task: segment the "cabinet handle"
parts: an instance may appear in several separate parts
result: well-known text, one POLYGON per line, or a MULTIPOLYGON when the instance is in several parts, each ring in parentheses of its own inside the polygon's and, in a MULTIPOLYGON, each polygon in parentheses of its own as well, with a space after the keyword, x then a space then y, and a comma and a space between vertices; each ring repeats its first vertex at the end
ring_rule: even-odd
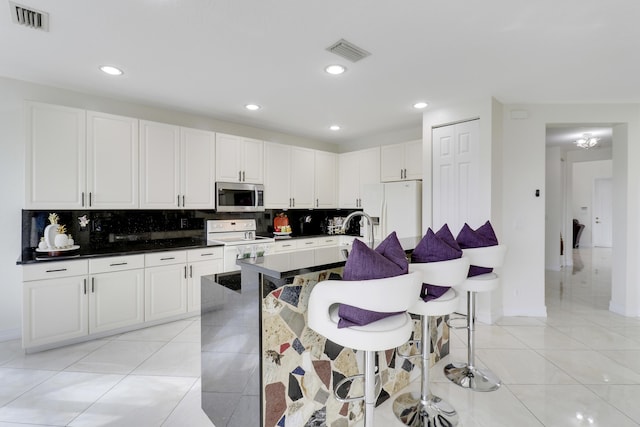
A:
POLYGON ((89 192, 89 207, 92 207, 92 192, 89 192))
POLYGON ((121 262, 119 263, 111 263, 110 266, 117 266, 126 265, 129 263, 127 262, 121 262))
POLYGON ((305 245, 310 245, 314 243, 315 242, 305 242, 305 245))
POLYGON ((84 207, 85 205, 85 192, 82 192, 81 195, 81 206, 84 207))
POLYGON ((245 171, 242 171, 242 181, 245 182, 246 180, 245 175, 245 171))
POLYGON ((93 276, 91 279, 91 293, 95 293, 95 279, 93 276))
POLYGON ((189 277, 192 278, 193 278, 193 269, 191 264, 189 267, 189 277))
POLYGON ((319 199, 316 199, 316 207, 319 207, 319 199))
POLYGON ((212 253, 204 253, 199 256, 211 256, 215 254, 212 253))
POLYGON ((87 292, 87 282, 86 284, 87 279, 85 279, 87 278, 83 279, 83 292, 86 296, 87 292))
POLYGON ((243 172, 239 171, 239 182, 242 182, 242 173, 243 172))
POLYGON ((172 260, 176 258, 174 257, 167 257, 159 259, 162 261, 167 260, 172 260))
POLYGON ((292 198, 292 207, 295 207, 295 198, 292 198))
POLYGON ((184 269, 184 277, 186 280, 187 276, 187 268, 185 264, 184 269))
POLYGON ((289 207, 292 207, 292 200, 293 199, 289 198, 289 207))
POLYGON ((68 271, 67 270, 66 268, 62 268, 60 269, 46 270, 47 273, 56 272, 68 271))
POLYGON ((183 195, 182 198, 182 207, 185 207, 185 195, 183 195))
POLYGON ((179 208, 180 204, 180 195, 177 195, 177 205, 179 208))

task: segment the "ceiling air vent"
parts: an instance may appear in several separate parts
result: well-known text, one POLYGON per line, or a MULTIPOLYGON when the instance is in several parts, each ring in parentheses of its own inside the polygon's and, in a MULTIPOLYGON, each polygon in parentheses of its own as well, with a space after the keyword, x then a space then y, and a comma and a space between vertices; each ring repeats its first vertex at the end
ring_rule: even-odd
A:
POLYGON ((370 55, 370 53, 363 49, 343 39, 342 39, 325 49, 351 61, 356 62, 370 55))
POLYGON ((14 23, 36 29, 40 29, 44 31, 48 31, 49 25, 49 17, 48 13, 14 3, 10 1, 9 4, 10 6, 12 19, 14 23))

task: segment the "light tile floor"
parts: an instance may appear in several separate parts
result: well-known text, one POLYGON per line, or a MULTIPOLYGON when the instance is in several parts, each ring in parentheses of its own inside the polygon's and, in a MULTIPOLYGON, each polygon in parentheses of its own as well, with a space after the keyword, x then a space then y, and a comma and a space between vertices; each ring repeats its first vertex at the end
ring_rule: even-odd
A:
MULTIPOLYGON (((550 426, 639 426, 640 419, 640 319, 623 317, 609 312, 611 250, 604 249, 580 249, 574 255, 576 268, 546 273, 547 318, 503 318, 493 326, 477 324, 477 364, 491 369, 500 376, 504 384, 498 391, 487 393, 475 393, 455 386, 442 376, 442 367, 451 360, 464 360, 466 356, 466 331, 453 331, 451 354, 431 369, 432 391, 454 405, 460 415, 460 425, 465 427, 550 426)), ((31 355, 23 355, 19 341, 0 342, 0 426, 131 426, 212 427, 211 423, 200 409, 199 348, 199 318, 193 318, 112 337, 31 355)), ((384 427, 402 426, 391 414, 391 399, 376 410, 376 425, 384 427)), ((411 388, 418 391, 418 382, 413 382, 411 388)))

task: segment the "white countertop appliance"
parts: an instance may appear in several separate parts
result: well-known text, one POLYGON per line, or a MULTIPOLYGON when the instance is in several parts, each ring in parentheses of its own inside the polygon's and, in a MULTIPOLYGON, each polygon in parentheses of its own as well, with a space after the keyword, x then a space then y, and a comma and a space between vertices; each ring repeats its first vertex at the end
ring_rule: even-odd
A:
POLYGON ((235 219, 233 220, 210 220, 206 221, 207 239, 209 243, 224 245, 224 272, 240 271, 240 267, 235 264, 238 257, 257 257, 272 251, 275 241, 273 238, 268 237, 256 236, 256 219, 235 219))

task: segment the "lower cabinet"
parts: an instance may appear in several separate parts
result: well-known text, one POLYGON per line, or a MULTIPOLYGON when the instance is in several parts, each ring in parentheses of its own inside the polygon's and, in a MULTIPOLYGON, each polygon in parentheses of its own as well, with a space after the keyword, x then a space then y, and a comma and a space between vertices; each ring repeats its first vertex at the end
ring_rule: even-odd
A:
POLYGON ((200 313, 200 280, 202 276, 221 272, 223 268, 223 251, 221 247, 100 258, 96 259, 41 263, 23 266, 23 312, 22 333, 24 349, 48 348, 106 334, 112 331, 126 331, 146 326, 147 322, 159 323, 164 319, 170 320, 200 313))

